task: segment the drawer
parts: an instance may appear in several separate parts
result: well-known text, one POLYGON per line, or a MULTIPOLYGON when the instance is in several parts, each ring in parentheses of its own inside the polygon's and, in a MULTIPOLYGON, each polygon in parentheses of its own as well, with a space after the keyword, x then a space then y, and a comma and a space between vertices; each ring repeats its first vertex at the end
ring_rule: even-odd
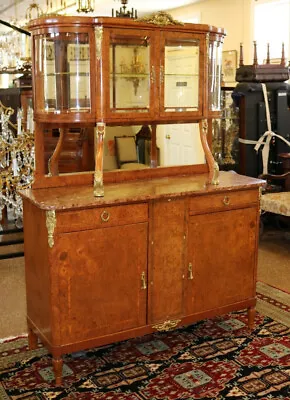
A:
POLYGON ((190 214, 197 214, 209 212, 218 211, 237 208, 241 208, 252 205, 258 203, 259 195, 258 189, 256 190, 236 191, 232 192, 232 191, 215 194, 209 194, 202 196, 191 197, 189 201, 189 210, 190 214))
POLYGON ((68 232, 98 228, 146 222, 148 219, 148 204, 134 204, 132 205, 127 205, 113 206, 72 211, 67 211, 56 213, 56 232, 68 232))

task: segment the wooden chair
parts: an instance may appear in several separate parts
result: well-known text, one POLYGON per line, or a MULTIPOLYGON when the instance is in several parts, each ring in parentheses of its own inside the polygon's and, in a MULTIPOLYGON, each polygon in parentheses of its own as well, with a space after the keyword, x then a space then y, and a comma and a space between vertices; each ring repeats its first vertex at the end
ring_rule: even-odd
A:
POLYGON ((290 166, 289 168, 290 153, 284 153, 278 156, 283 156, 286 161, 285 163, 283 159, 283 165, 284 173, 280 175, 274 175, 270 174, 264 175, 260 175, 259 177, 267 181, 266 185, 264 189, 264 193, 261 197, 261 208, 262 212, 261 225, 261 232, 263 232, 264 218, 264 214, 270 213, 275 215, 275 221, 277 226, 281 227, 282 224, 290 227, 290 166), (278 186, 274 184, 276 181, 280 182, 278 186))
POLYGON ((149 166, 143 163, 139 163, 136 144, 135 136, 114 136, 115 141, 116 157, 117 165, 119 169, 131 169, 133 170, 138 169, 149 168, 149 166))

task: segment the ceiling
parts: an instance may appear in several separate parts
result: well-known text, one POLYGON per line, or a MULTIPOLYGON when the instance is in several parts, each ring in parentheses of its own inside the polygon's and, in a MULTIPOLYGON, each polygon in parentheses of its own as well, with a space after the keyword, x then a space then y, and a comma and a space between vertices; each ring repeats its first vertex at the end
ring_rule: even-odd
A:
MULTIPOLYGON (((1 0, 0 9, 0 19, 8 22, 14 25, 21 26, 25 25, 29 16, 28 8, 33 3, 37 3, 44 13, 53 11, 57 10, 59 12, 63 6, 62 5, 70 6, 65 13, 68 15, 72 15, 77 14, 76 9, 77 9, 76 0, 1 0), (47 5, 53 3, 53 10, 51 10, 51 6, 47 11, 47 5)), ((162 10, 168 10, 190 4, 199 2, 204 0, 128 0, 128 5, 127 7, 130 11, 132 7, 138 11, 138 16, 141 16, 162 10)), ((121 0, 95 0, 95 12, 86 15, 95 16, 112 16, 112 8, 118 11, 121 5, 121 0)), ((36 9, 33 8, 30 13, 31 18, 37 17, 36 9)), ((0 25, 0 30, 9 31, 9 28, 0 25)))

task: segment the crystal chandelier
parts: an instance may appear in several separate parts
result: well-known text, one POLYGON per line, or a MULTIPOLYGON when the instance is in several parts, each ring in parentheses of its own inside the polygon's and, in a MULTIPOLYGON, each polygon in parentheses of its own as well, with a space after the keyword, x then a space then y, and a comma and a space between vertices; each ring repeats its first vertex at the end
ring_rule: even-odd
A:
POLYGON ((125 75, 127 81, 131 81, 133 83, 135 96, 136 94, 137 96, 137 90, 141 81, 145 79, 145 76, 144 76, 146 68, 140 57, 138 53, 138 49, 136 46, 133 50, 133 56, 130 64, 128 66, 122 58, 120 65, 121 74, 125 75))
POLYGON ((93 12, 94 10, 94 0, 78 0, 77 5, 78 3, 78 7, 77 12, 81 13, 82 12, 86 13, 93 12))
MULTIPOLYGON (((116 17, 133 18, 137 19, 137 10, 132 8, 131 11, 127 10, 126 7, 128 3, 128 0, 120 0, 122 5, 122 7, 120 7, 119 11, 116 10, 115 14, 116 17)), ((114 9, 112 9, 112 17, 114 17, 114 9)))
POLYGON ((3 210, 5 206, 9 214, 13 214, 17 227, 21 227, 22 223, 22 216, 23 212, 21 196, 18 194, 18 190, 30 187, 33 181, 34 163, 34 146, 33 123, 33 111, 31 107, 27 110, 27 131, 23 130, 22 125, 22 117, 23 113, 21 109, 18 109, 17 116, 17 126, 9 120, 14 111, 11 107, 5 107, 0 100, 1 129, 0 142, 0 218, 2 215, 3 210))

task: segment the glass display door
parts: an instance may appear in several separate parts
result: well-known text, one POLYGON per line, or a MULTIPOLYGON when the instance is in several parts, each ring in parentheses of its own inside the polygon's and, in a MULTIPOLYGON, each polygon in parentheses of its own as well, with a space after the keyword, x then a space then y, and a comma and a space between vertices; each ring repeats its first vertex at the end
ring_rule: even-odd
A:
POLYGON ((35 41, 35 83, 38 90, 36 94, 36 109, 41 113, 67 114, 72 113, 88 113, 92 112, 91 93, 90 64, 90 37, 88 32, 78 33, 59 32, 55 33, 49 33, 36 36, 35 41))
POLYGON ((153 54, 154 48, 154 35, 145 30, 131 31, 119 29, 109 30, 109 92, 108 103, 106 109, 110 117, 119 119, 122 114, 136 115, 137 118, 148 119, 153 117, 154 107, 154 99, 156 72, 154 66, 153 54))
POLYGON ((160 105, 159 110, 161 116, 166 117, 176 116, 176 113, 185 115, 189 113, 198 116, 202 116, 203 92, 204 72, 203 68, 204 64, 203 56, 204 52, 204 38, 197 34, 175 33, 161 32, 161 45, 160 80, 160 105))

